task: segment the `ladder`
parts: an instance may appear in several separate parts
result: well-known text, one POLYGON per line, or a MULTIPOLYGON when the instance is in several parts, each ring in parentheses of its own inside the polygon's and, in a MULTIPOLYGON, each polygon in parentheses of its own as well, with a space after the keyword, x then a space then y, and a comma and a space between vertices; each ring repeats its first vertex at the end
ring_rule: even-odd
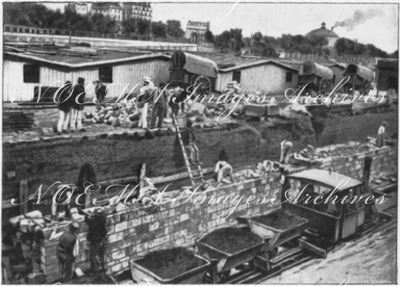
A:
POLYGON ((175 128, 183 156, 189 177, 193 186, 196 186, 204 182, 204 177, 201 165, 196 163, 190 164, 188 155, 184 145, 182 141, 181 133, 185 131, 185 126, 178 126, 178 124, 177 120, 174 115, 175 114, 171 114, 173 124, 175 128))

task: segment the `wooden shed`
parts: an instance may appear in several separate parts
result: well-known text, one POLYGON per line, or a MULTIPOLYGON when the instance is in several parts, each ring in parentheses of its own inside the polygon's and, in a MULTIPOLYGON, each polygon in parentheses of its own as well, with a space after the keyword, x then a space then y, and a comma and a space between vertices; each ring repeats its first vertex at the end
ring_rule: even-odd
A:
POLYGON ((12 101, 16 102, 29 101, 37 101, 37 98, 52 97, 49 93, 61 86, 68 80, 75 84, 79 76, 85 79, 86 94, 89 99, 94 96, 94 88, 93 81, 100 79, 108 85, 108 97, 118 96, 129 91, 138 84, 142 82, 144 76, 150 76, 156 85, 168 81, 169 73, 169 56, 162 54, 157 54, 145 52, 136 52, 107 49, 96 50, 79 48, 70 49, 64 48, 41 49, 37 47, 29 47, 24 49, 6 48, 4 52, 3 79, 3 101, 12 101))
POLYGON ((208 91, 222 92, 226 87, 229 82, 236 81, 241 84, 242 88, 249 92, 259 92, 271 94, 282 93, 287 89, 296 87, 297 83, 299 70, 294 66, 279 61, 279 59, 269 59, 258 57, 254 57, 242 56, 229 53, 207 52, 190 53, 177 51, 171 58, 170 80, 175 81, 182 81, 188 84, 195 84, 199 82, 207 82, 210 87, 208 91))

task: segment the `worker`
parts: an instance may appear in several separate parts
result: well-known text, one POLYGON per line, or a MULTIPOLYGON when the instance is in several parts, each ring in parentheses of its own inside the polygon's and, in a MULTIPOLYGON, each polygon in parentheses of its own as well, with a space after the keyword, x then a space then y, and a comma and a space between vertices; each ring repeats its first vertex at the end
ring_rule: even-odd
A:
POLYGON ((385 121, 384 120, 378 130, 378 133, 376 142, 376 146, 379 147, 383 147, 384 141, 386 134, 386 130, 387 122, 385 121))
POLYGON ((221 150, 219 155, 219 159, 215 166, 214 173, 214 177, 217 181, 219 183, 231 183, 235 182, 235 180, 233 174, 232 166, 228 163, 228 158, 225 149, 224 149, 222 150, 221 150))
POLYGON ((100 110, 101 106, 104 101, 105 97, 107 93, 107 86, 99 79, 100 80, 96 80, 92 83, 95 85, 94 89, 95 87, 96 100, 97 98, 96 102, 97 110, 100 110))
POLYGON ((107 230, 106 227, 106 218, 102 209, 100 208, 96 208, 93 214, 91 214, 81 209, 81 214, 85 215, 85 221, 89 228, 87 238, 90 244, 90 269, 93 271, 105 271, 104 259, 105 247, 107 230))
POLYGON ((72 222, 69 227, 69 231, 63 233, 60 238, 56 251, 56 256, 59 262, 60 271, 63 276, 63 281, 64 283, 72 280, 74 272, 74 265, 75 259, 79 252, 79 241, 76 233, 79 227, 79 226, 76 222, 72 222))
POLYGON ((290 154, 291 156, 291 151, 293 147, 293 143, 287 140, 283 140, 280 145, 281 145, 281 150, 280 163, 285 164, 287 164, 289 160, 290 154))
POLYGON ((85 96, 84 78, 79 77, 77 81, 77 85, 75 85, 73 89, 71 98, 72 102, 71 124, 71 132, 74 132, 76 128, 77 129, 82 132, 83 132, 87 131, 83 128, 82 123, 82 118, 84 106, 85 96))
POLYGON ((61 88, 58 93, 59 97, 58 100, 59 118, 57 126, 57 135, 61 135, 62 133, 66 134, 68 133, 67 129, 70 121, 71 108, 72 102, 71 103, 72 93, 72 84, 70 81, 66 81, 65 84, 61 88))
POLYGON ((156 124, 156 120, 157 121, 157 127, 160 128, 162 127, 163 120, 167 107, 167 103, 169 95, 168 91, 166 90, 162 91, 158 88, 155 88, 152 92, 151 97, 153 104, 152 109, 152 113, 150 127, 151 129, 155 128, 156 124))
POLYGON ((139 122, 139 127, 144 128, 142 129, 147 129, 147 125, 148 123, 147 118, 149 106, 149 101, 151 98, 151 93, 149 93, 155 89, 154 83, 152 82, 150 77, 146 76, 143 79, 143 86, 144 87, 140 88, 140 92, 138 96, 138 106, 141 116, 139 122))
MULTIPOLYGON (((173 89, 171 89, 169 90, 170 94, 169 105, 171 109, 172 113, 175 117, 178 115, 179 111, 180 105, 182 105, 182 102, 186 96, 185 91, 184 89, 179 86, 177 86, 173 89)), ((182 110, 183 112, 183 107, 182 110)))
POLYGON ((196 144, 195 143, 195 138, 194 134, 192 130, 192 122, 191 120, 187 120, 186 127, 182 133, 182 140, 185 148, 188 152, 189 162, 191 165, 196 164, 200 164, 199 160, 199 150, 196 144))

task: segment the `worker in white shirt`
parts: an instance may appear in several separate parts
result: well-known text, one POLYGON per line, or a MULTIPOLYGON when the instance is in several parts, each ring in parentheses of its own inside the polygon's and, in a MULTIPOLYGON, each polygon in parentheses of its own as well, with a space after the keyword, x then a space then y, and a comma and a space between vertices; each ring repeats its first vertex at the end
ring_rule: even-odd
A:
POLYGON ((284 164, 288 164, 288 163, 291 153, 293 147, 293 143, 287 140, 283 140, 280 145, 281 145, 281 150, 280 163, 284 164))
POLYGON ((144 128, 142 129, 147 129, 147 125, 148 123, 147 119, 149 104, 149 102, 151 98, 151 93, 155 88, 154 83, 152 82, 150 77, 145 76, 143 79, 143 86, 144 87, 140 88, 140 92, 138 96, 138 107, 141 114, 141 116, 139 122, 139 127, 144 128))
POLYGON ((377 147, 381 147, 383 146, 386 133, 386 130, 387 122, 385 121, 384 120, 378 130, 377 140, 376 141, 376 145, 377 147))

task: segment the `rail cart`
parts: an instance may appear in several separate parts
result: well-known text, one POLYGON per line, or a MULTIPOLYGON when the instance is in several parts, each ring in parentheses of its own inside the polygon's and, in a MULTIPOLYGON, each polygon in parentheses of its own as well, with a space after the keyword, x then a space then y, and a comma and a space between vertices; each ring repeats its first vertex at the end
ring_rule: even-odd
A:
MULTIPOLYGON (((196 254, 193 254, 195 259, 200 265, 182 272, 175 276, 170 278, 162 278, 152 270, 138 263, 143 257, 135 260, 131 260, 130 263, 131 272, 133 279, 140 284, 144 283, 157 284, 201 284, 206 273, 210 269, 211 262, 196 254)), ((160 257, 160 261, 166 258, 164 257, 160 257)), ((175 265, 171 264, 171 268, 175 268, 175 265)))
POLYGON ((211 232, 196 240, 196 246, 200 255, 212 261, 212 267, 210 275, 212 284, 218 283, 229 276, 231 270, 236 267, 244 264, 248 262, 252 262, 257 254, 261 251, 264 246, 264 241, 257 235, 247 230, 238 228, 220 228, 211 232), (224 237, 224 230, 234 230, 241 231, 245 234, 251 235, 256 238, 253 242, 245 248, 234 251, 227 251, 213 245, 213 242, 207 242, 205 241, 208 236, 216 233, 215 238, 221 240, 229 240, 229 237, 224 237))
POLYGON ((251 230, 262 238, 265 242, 265 250, 258 254, 255 260, 255 266, 265 271, 270 271, 272 267, 280 265, 287 258, 301 252, 301 248, 297 244, 297 239, 308 226, 308 220, 293 214, 288 211, 281 209, 262 216, 253 217, 248 220, 251 230), (282 247, 282 245, 292 243, 289 247, 282 247), (277 251, 280 247, 283 251, 277 251))

